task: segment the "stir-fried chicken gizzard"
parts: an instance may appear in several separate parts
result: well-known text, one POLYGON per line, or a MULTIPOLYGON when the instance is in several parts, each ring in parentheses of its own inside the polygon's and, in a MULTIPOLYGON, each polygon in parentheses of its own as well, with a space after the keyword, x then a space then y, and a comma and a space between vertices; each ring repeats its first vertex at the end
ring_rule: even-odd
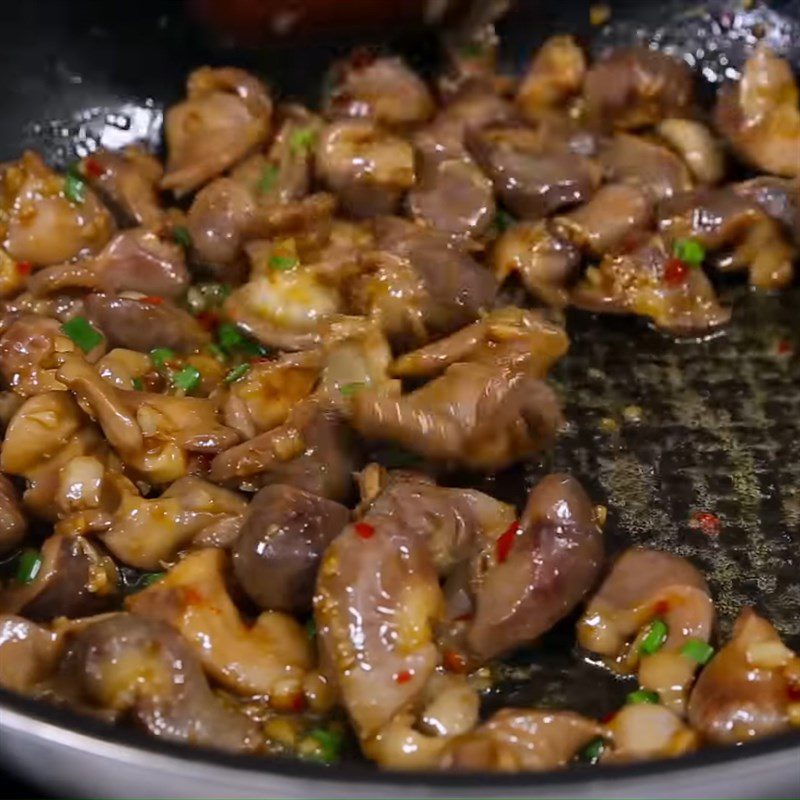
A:
POLYGON ((166 164, 137 147, 94 153, 60 173, 31 152, 0 168, 0 432, 0 685, 170 739, 242 752, 297 755, 330 763, 357 749, 383 768, 517 771, 673 756, 709 743, 738 743, 800 724, 800 662, 770 623, 746 607, 727 642, 718 637, 710 588, 694 566, 679 556, 646 548, 607 554, 598 504, 572 475, 548 474, 533 485, 523 508, 448 482, 450 474, 494 473, 550 447, 564 418, 547 373, 568 351, 563 308, 640 315, 670 334, 700 336, 728 322, 731 311, 717 296, 717 273, 742 272, 756 289, 778 290, 791 282, 800 244, 800 115, 795 77, 781 58, 760 46, 706 114, 693 97, 695 79, 685 63, 636 46, 609 52, 593 63, 570 36, 546 41, 518 82, 491 73, 492 58, 462 56, 436 89, 399 58, 364 53, 333 65, 319 112, 277 100, 260 78, 238 69, 201 67, 189 76, 185 98, 165 114, 166 164), (538 645, 544 633, 577 617, 577 652, 640 685, 617 712, 599 722, 564 708, 512 707, 481 716, 481 694, 498 658, 538 645), (508 305, 502 286, 512 281, 529 293, 528 307, 508 305))

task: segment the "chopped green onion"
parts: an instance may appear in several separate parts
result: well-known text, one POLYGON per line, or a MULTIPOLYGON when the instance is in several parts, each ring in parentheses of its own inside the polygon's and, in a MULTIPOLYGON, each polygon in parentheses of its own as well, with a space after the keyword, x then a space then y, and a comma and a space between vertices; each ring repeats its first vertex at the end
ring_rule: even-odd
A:
POLYGON ((483 55, 485 51, 483 45, 478 42, 473 41, 464 43, 458 46, 457 51, 462 57, 471 58, 477 58, 483 55))
POLYGON ((143 391, 144 385, 142 379, 138 377, 132 378, 133 389, 137 391, 143 391))
POLYGON ((651 623, 648 632, 642 640, 638 650, 645 655, 651 655, 659 651, 663 646, 666 641, 668 634, 668 628, 665 622, 661 618, 656 618, 651 623))
POLYGON ((172 380, 174 387, 187 393, 198 387, 201 380, 201 373, 195 367, 188 365, 175 374, 172 380))
POLYGON ((688 640, 681 649, 680 653, 701 665, 705 665, 710 660, 714 653, 714 648, 707 643, 699 639, 692 638, 688 640))
POLYGON ((494 222, 497 230, 501 233, 505 232, 509 228, 516 224, 516 220, 510 213, 503 209, 499 209, 496 214, 494 222))
POLYGON ((232 383, 239 380, 249 372, 251 368, 249 364, 240 364, 228 372, 224 379, 225 383, 232 383))
POLYGON ((191 245, 191 237, 188 229, 184 226, 179 226, 174 228, 172 233, 173 239, 176 243, 185 248, 189 248, 191 245))
POLYGON ((314 144, 316 137, 316 133, 313 128, 307 127, 298 129, 291 134, 289 141, 291 152, 296 155, 300 155, 309 150, 314 144))
POLYGON ((15 577, 18 582, 25 584, 31 583, 37 577, 42 565, 42 559, 40 553, 34 549, 25 549, 20 553, 15 577))
POLYGON ((365 386, 365 382, 350 382, 352 383, 347 383, 340 386, 339 390, 342 395, 346 397, 350 397, 360 390, 365 386))
POLYGON ((288 256, 272 255, 267 262, 270 269, 281 271, 291 270, 297 266, 299 262, 296 258, 288 256))
POLYGON ((226 351, 230 351, 240 346, 245 340, 244 336, 234 324, 230 323, 221 323, 217 330, 217 336, 220 346, 226 351))
POLYGON ((257 186, 258 191, 263 194, 269 192, 274 186, 278 178, 279 170, 277 166, 273 164, 267 164, 264 168, 257 186))
POLYGON ((164 578, 166 574, 165 572, 153 572, 151 573, 146 573, 141 576, 139 583, 142 588, 148 587, 164 578))
POLYGON ((309 735, 317 742, 321 749, 320 756, 321 760, 327 763, 331 763, 339 760, 344 738, 342 733, 334 730, 322 728, 315 728, 310 731, 309 735))
POLYGON ((208 345, 208 349, 211 354, 217 359, 221 361, 226 361, 227 357, 223 349, 217 344, 212 342, 208 345))
POLYGON ((591 764, 597 764, 606 746, 605 740, 601 737, 597 737, 590 742, 589 742, 579 754, 579 760, 591 764))
POLYGON ((628 694, 626 698, 627 704, 659 704, 659 695, 653 691, 642 689, 640 689, 628 694))
POLYGON ((306 631, 308 639, 312 640, 316 637, 317 633, 316 623, 313 616, 308 619, 306 626, 306 631))
POLYGON ((84 203, 86 196, 86 184, 82 175, 78 172, 77 167, 74 165, 69 168, 65 177, 64 186, 64 195, 72 202, 78 204, 84 203))
POLYGON ((220 346, 225 353, 229 355, 234 351, 238 351, 250 357, 261 357, 267 354, 267 350, 262 345, 249 339, 232 323, 221 323, 217 329, 217 336, 220 346))
POLYGON ((167 362, 176 358, 176 353, 172 350, 168 348, 155 348, 150 353, 150 358, 154 366, 159 369, 164 368, 167 362))
POLYGON ((103 337, 92 325, 86 317, 78 315, 69 320, 61 326, 61 331, 71 339, 84 353, 88 353, 103 342, 103 337))
POLYGON ((252 358, 261 358, 267 355, 267 350, 265 347, 258 343, 248 339, 245 339, 239 347, 239 350, 244 354, 252 358))
POLYGON ((696 240, 688 238, 683 238, 678 240, 674 243, 673 250, 675 257, 684 262, 693 266, 700 266, 706 258, 706 250, 704 246, 696 240))

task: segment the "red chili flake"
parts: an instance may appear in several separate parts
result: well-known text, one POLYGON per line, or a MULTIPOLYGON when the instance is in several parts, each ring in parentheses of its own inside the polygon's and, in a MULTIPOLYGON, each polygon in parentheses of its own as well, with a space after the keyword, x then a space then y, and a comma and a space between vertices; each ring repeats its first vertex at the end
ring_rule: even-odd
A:
POLYGON ((698 529, 703 533, 710 536, 715 536, 719 534, 721 525, 720 519, 715 515, 709 512, 703 511, 698 511, 693 514, 691 518, 690 526, 698 529))
POLYGON ((357 522, 354 526, 355 531, 358 536, 363 539, 369 539, 373 537, 375 533, 375 528, 370 524, 363 522, 357 522))
POLYGON ((84 170, 88 176, 98 178, 105 173, 105 169, 101 166, 97 160, 91 157, 87 157, 84 161, 84 170))
POLYGON ((669 601, 665 600, 660 600, 654 605, 653 612, 656 617, 664 616, 670 609, 670 605, 669 601))
POLYGON ((306 708, 306 700, 303 694, 298 692, 291 698, 289 706, 293 712, 298 713, 302 713, 306 708))
POLYGON ((788 355, 792 354, 794 349, 792 343, 788 340, 784 339, 777 342, 776 349, 777 353, 781 355, 788 355))
POLYGON ((404 670, 394 675, 394 679, 396 683, 401 685, 409 682, 412 678, 412 674, 409 670, 404 670))
POLYGON ((32 270, 32 266, 31 262, 27 261, 23 261, 16 264, 16 269, 18 273, 22 276, 26 276, 30 274, 32 270))
POLYGON ((466 670, 466 660, 460 653, 448 650, 444 652, 443 659, 444 665, 447 670, 454 673, 464 673, 466 670))
POLYGON ((618 712, 615 710, 608 713, 599 719, 601 724, 607 724, 611 722, 616 716, 618 712))
POLYGON ((516 535, 520 528, 519 521, 514 521, 502 535, 498 539, 496 543, 496 554, 498 563, 504 563, 507 559, 510 553, 516 535))
POLYGON ((676 258, 669 258, 665 264, 664 269, 664 282, 671 286, 677 286, 683 284, 687 279, 690 269, 684 262, 676 258))
POLYGON ((207 331, 212 331, 219 325, 219 317, 214 311, 203 311, 197 314, 196 318, 199 324, 207 331))
POLYGON ((156 296, 148 296, 141 298, 141 302, 144 302, 153 305, 159 305, 163 304, 164 300, 162 297, 156 296))
POLYGON ((204 599, 202 594, 194 588, 188 587, 183 590, 183 597, 185 605, 196 605, 202 603, 204 599))
POLYGON ((789 699, 793 702, 800 701, 800 684, 796 684, 790 682, 787 687, 787 692, 789 699))
POLYGON ((462 622, 464 621, 468 622, 474 620, 474 613, 469 612, 456 617, 454 621, 458 622, 462 622))

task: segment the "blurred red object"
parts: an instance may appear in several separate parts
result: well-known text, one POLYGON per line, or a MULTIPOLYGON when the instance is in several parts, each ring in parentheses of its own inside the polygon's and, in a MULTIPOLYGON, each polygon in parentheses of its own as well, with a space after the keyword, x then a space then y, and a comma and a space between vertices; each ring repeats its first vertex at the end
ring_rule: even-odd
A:
POLYGON ((243 44, 256 44, 269 38, 321 32, 379 30, 389 27, 394 30, 438 25, 452 18, 469 5, 468 0, 189 0, 191 11, 201 21, 223 35, 230 37, 243 44))

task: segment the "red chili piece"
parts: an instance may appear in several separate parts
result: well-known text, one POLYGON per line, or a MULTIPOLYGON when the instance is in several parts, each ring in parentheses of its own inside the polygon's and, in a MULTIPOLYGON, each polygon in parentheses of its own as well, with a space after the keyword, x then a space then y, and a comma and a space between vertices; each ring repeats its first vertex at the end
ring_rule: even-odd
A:
POLYGON ((148 296, 141 299, 141 301, 152 305, 161 305, 164 301, 162 297, 154 296, 148 296))
POLYGON ((611 722, 615 717, 617 715, 617 711, 611 711, 599 719, 601 724, 607 724, 611 722))
POLYGON ((104 174, 105 170, 93 157, 87 157, 84 161, 84 167, 85 171, 88 176, 98 178, 104 174))
POLYGON ((665 600, 661 600, 656 603, 653 610, 654 616, 659 617, 665 615, 670 609, 670 605, 669 601, 665 600))
POLYGON ((698 511, 693 514, 691 523, 692 527, 699 528, 701 532, 712 537, 718 535, 720 531, 721 523, 718 517, 710 512, 698 511))
POLYGON ((676 286, 683 284, 687 280, 689 272, 689 268, 682 260, 675 258, 670 258, 666 263, 664 267, 664 281, 667 285, 676 286))
POLYGON ((306 701, 304 695, 299 693, 292 697, 290 705, 292 711, 296 713, 300 713, 304 711, 306 707, 306 701))
POLYGON ((453 651, 445 651, 443 659, 445 668, 450 672, 459 673, 464 673, 466 670, 466 660, 461 654, 453 651))
POLYGON ((407 670, 403 670, 395 675, 394 679, 396 683, 401 685, 409 682, 412 678, 412 673, 407 670))
POLYGON ((363 539, 369 539, 373 537, 375 533, 375 528, 371 525, 367 523, 363 522, 359 522, 354 525, 355 531, 357 535, 363 539))
POLYGON ((16 269, 19 274, 23 276, 26 276, 30 274, 32 270, 32 266, 31 262, 27 261, 23 261, 16 264, 16 269))
POLYGON ((203 311, 198 314, 196 318, 198 322, 205 330, 210 331, 214 330, 219 325, 219 318, 217 314, 211 311, 203 311))
POLYGON ((187 605, 197 605, 203 602, 203 595, 195 589, 190 587, 184 589, 183 594, 184 603, 187 605))
POLYGON ((783 339, 778 342, 776 349, 779 355, 787 355, 793 353, 793 348, 792 344, 789 340, 783 339))
POLYGON ((519 521, 514 521, 502 535, 498 539, 496 543, 496 554, 498 563, 504 563, 507 559, 510 553, 516 535, 520 528, 519 521))

